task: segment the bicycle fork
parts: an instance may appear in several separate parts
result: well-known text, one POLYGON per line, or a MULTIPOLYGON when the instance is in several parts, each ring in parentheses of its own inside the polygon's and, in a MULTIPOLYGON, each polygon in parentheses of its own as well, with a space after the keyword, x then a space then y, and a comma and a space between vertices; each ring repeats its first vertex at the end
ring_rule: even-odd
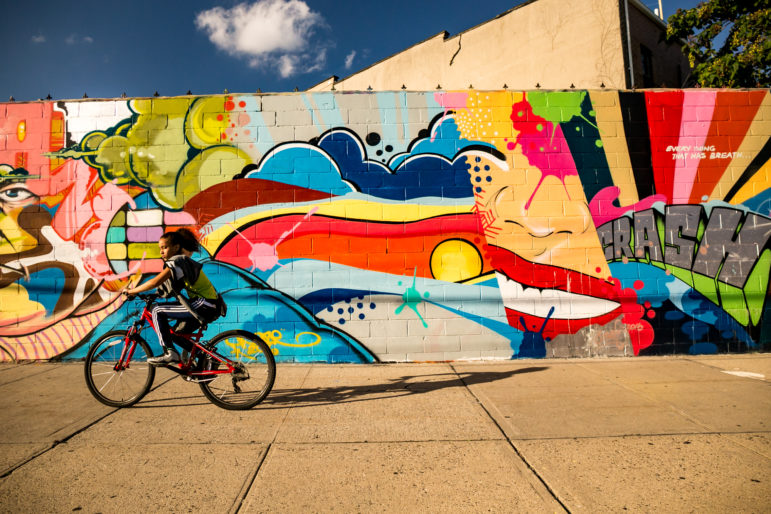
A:
POLYGON ((125 336, 123 348, 120 356, 113 369, 116 371, 123 371, 129 368, 131 360, 139 341, 138 340, 143 338, 137 334, 133 334, 133 329, 125 336))

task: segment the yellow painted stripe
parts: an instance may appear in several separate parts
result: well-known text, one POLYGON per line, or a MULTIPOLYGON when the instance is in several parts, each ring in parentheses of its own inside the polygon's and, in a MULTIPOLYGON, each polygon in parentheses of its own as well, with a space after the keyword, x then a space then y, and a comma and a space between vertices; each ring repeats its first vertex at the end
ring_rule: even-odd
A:
POLYGON ((735 205, 740 204, 749 199, 757 195, 771 187, 771 160, 769 160, 759 169, 745 185, 741 187, 737 194, 731 199, 730 203, 735 205))

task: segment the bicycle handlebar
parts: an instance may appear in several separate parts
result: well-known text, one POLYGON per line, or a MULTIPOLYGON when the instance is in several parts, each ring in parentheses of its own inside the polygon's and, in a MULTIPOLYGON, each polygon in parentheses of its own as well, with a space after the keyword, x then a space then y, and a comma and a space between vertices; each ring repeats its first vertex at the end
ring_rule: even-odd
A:
POLYGON ((131 295, 127 295, 129 300, 138 299, 143 301, 148 304, 157 299, 161 296, 156 292, 151 293, 139 293, 131 295))

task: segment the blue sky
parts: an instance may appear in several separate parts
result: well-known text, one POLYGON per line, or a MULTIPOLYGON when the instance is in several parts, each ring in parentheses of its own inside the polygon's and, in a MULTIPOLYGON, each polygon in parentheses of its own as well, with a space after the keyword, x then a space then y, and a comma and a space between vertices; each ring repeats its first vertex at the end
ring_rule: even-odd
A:
MULTIPOLYGON (((81 98, 85 92, 89 97, 150 96, 157 91, 163 96, 222 93, 224 89, 235 92, 303 90, 335 74, 341 78, 444 30, 453 35, 492 18, 523 2, 519 0, 486 0, 482 1, 434 0, 347 1, 333 0, 140 0, 118 2, 81 0, 69 3, 30 0, 4 3, 0 12, 0 60, 2 67, 0 102, 12 96, 18 101, 41 99, 50 94, 54 99, 81 98)), ((699 0, 663 0, 665 17, 680 7, 694 7, 699 0)), ((658 0, 642 0, 653 9, 658 6, 658 0)))

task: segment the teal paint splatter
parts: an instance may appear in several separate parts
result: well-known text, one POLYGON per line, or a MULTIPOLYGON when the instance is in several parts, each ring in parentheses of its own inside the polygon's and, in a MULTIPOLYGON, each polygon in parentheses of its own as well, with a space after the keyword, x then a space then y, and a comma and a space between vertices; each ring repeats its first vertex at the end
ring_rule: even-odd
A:
MULTIPOLYGON (((426 292, 422 295, 416 288, 416 272, 417 268, 415 266, 412 286, 407 289, 402 295, 403 303, 396 309, 395 314, 400 314, 404 307, 410 307, 420 319, 424 327, 427 328, 428 326, 424 319, 418 311, 417 307, 423 300, 423 298, 428 298, 430 293, 426 292)), ((397 284, 402 285, 401 281, 397 284)))

